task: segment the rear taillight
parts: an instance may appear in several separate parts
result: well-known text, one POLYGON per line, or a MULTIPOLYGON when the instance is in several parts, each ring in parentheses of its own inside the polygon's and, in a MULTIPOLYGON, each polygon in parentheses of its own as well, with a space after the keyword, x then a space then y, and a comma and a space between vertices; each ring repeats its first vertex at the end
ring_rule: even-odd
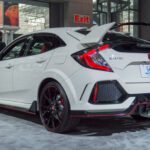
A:
POLYGON ((109 48, 109 46, 110 45, 107 44, 94 48, 88 50, 84 50, 79 52, 72 55, 75 60, 83 66, 88 68, 100 70, 104 71, 113 72, 111 68, 104 59, 99 53, 101 51, 105 50, 109 48))

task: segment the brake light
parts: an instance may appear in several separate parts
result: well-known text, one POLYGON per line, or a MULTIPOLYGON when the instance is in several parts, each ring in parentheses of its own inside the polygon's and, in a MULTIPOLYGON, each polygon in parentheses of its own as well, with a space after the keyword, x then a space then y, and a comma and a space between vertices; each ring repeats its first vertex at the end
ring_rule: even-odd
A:
POLYGON ((98 48, 100 50, 98 51, 102 51, 105 50, 109 48, 109 44, 104 44, 106 45, 103 45, 98 48))
POLYGON ((94 69, 105 71, 112 72, 112 69, 111 68, 104 59, 99 53, 99 51, 101 51, 105 50, 109 48, 109 45, 107 44, 100 46, 99 47, 88 50, 84 50, 80 52, 76 53, 72 55, 76 61, 80 63, 82 65, 89 68, 94 69))

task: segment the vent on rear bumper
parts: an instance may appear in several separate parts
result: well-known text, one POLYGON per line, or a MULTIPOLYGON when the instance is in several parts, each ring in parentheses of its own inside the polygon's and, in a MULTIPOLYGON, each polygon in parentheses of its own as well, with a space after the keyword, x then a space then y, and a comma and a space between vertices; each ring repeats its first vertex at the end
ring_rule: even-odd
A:
POLYGON ((126 98, 127 96, 126 92, 124 90, 117 81, 103 81, 105 82, 100 82, 96 83, 91 94, 89 102, 92 104, 115 104, 123 102, 126 98))

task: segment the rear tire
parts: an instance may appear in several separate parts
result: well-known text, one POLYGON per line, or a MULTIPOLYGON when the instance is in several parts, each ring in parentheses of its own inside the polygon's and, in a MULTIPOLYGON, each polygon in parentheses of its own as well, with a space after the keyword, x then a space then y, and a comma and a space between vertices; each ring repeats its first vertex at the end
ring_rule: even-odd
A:
POLYGON ((76 127, 79 122, 79 119, 73 118, 71 118, 70 113, 70 107, 68 99, 66 94, 64 90, 61 85, 57 82, 56 81, 52 81, 52 82, 47 83, 43 88, 40 95, 39 106, 39 112, 41 120, 42 123, 47 130, 52 132, 61 133, 67 132, 71 130, 76 127))

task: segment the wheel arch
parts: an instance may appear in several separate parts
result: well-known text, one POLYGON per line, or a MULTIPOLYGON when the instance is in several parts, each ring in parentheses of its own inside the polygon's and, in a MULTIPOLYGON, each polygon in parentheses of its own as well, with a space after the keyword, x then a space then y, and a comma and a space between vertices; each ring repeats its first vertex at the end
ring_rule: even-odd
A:
POLYGON ((54 75, 53 73, 53 76, 50 77, 50 76, 43 79, 39 85, 38 89, 37 100, 37 110, 39 110, 39 100, 40 94, 42 90, 42 89, 48 82, 55 81, 59 83, 63 88, 68 98, 70 105, 71 109, 73 104, 74 105, 76 101, 77 97, 75 90, 73 85, 69 79, 65 80, 64 78, 57 74, 54 75))
POLYGON ((41 92, 43 88, 48 82, 54 81, 58 82, 54 79, 52 78, 47 78, 43 80, 40 85, 38 91, 38 102, 39 100, 39 99, 41 92))

